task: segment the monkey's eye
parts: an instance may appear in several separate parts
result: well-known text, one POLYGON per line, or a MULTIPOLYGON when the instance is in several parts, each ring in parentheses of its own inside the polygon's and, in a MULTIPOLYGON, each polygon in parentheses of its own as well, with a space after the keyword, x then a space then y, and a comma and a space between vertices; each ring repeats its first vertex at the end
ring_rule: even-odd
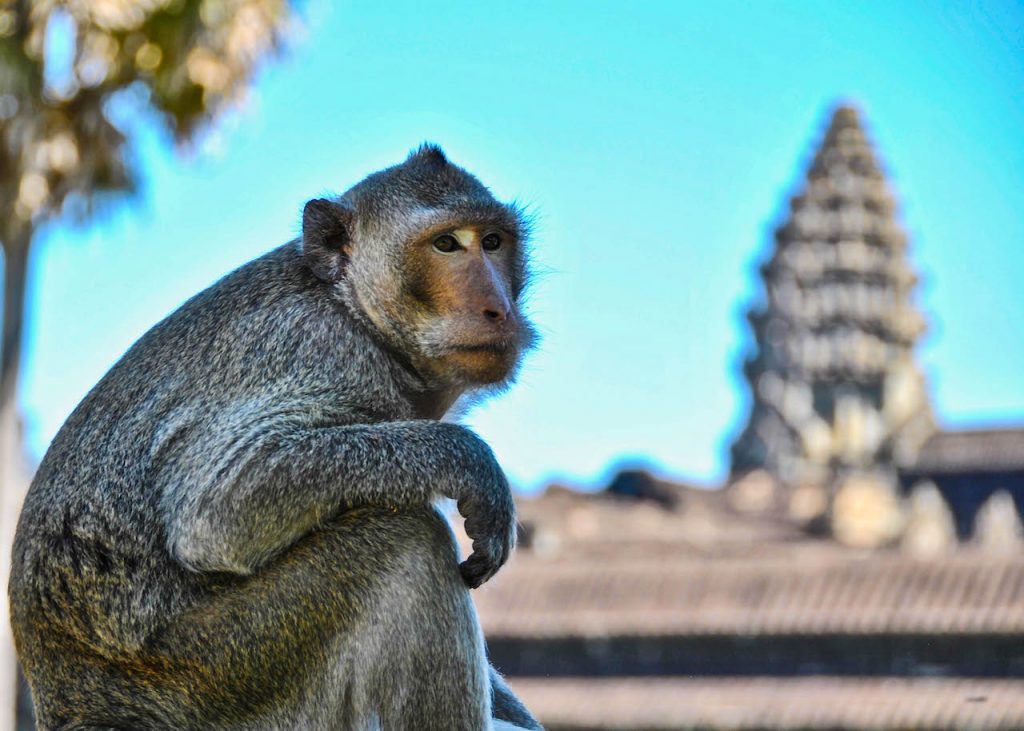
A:
POLYGON ((486 251, 496 251, 500 248, 502 243, 501 238, 497 233, 491 233, 484 236, 481 242, 482 248, 486 251))
POLYGON ((442 253, 452 253, 460 249, 461 247, 458 242, 453 236, 447 234, 439 237, 433 242, 433 248, 442 253))

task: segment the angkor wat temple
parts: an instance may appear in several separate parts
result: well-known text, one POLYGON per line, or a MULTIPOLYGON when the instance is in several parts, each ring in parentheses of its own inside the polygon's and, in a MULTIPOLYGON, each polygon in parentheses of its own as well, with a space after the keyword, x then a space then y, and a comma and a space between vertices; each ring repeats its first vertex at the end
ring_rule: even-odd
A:
POLYGON ((716 491, 661 481, 642 471, 623 472, 597 494, 551 486, 542 496, 519 501, 523 540, 508 567, 475 595, 494 662, 551 731, 633 730, 940 731, 1024 729, 1024 429, 950 430, 936 424, 913 349, 926 324, 913 305, 914 278, 891 192, 856 112, 846 105, 836 111, 760 271, 765 295, 749 311, 754 343, 743 367, 751 392, 749 416, 732 446, 729 483, 716 491))
POLYGON ((1013 475, 1021 435, 1011 430, 945 431, 935 425, 926 385, 914 357, 914 346, 925 330, 925 318, 914 307, 912 295, 917 279, 907 258, 907 237, 896 219, 896 203, 854 107, 842 106, 835 111, 801 189, 791 200, 789 217, 775 230, 774 247, 759 269, 765 296, 748 313, 755 344, 743 366, 751 397, 750 417, 732 446, 730 488, 741 502, 789 514, 794 520, 817 525, 847 545, 880 546, 901 539, 914 525, 907 517, 918 493, 937 491, 952 513, 957 538, 962 541, 972 538, 978 510, 997 493, 1005 493, 996 500, 1024 509, 1024 483, 1013 475))

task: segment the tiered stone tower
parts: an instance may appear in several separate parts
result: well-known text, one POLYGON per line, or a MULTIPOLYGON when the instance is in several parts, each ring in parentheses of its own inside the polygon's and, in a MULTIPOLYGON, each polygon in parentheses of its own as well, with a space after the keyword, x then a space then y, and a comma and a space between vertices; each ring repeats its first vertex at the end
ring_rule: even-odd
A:
POLYGON ((748 313, 756 347, 743 366, 753 397, 750 419, 731 449, 734 494, 741 504, 779 507, 802 519, 824 519, 840 539, 863 545, 883 543, 895 537, 901 520, 895 498, 897 465, 910 461, 934 428, 924 380, 914 361, 913 346, 925 329, 924 320, 912 305, 911 294, 917 280, 907 261, 907 239, 895 219, 895 203, 855 108, 843 105, 835 109, 823 141, 815 154, 802 191, 791 200, 789 217, 775 232, 775 248, 760 269, 766 297, 748 313))

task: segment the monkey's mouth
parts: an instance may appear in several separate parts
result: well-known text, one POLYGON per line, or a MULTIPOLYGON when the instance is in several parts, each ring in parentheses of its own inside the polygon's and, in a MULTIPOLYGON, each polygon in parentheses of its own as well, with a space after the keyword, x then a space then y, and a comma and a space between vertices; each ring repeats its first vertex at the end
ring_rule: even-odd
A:
POLYGON ((517 360, 519 350, 516 343, 503 340, 492 340, 481 342, 451 344, 445 349, 446 353, 443 359, 460 377, 470 383, 483 384, 497 383, 507 377, 517 360))
POLYGON ((449 348, 450 352, 465 353, 472 353, 502 355, 508 354, 514 347, 513 343, 500 341, 498 342, 490 342, 470 344, 464 344, 454 345, 449 348))

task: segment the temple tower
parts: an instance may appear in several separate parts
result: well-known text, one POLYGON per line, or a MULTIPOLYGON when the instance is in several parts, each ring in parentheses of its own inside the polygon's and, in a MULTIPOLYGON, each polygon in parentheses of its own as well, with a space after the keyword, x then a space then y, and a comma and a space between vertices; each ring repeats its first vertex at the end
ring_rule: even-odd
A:
POLYGON ((924 380, 915 363, 913 349, 926 327, 911 301, 917 279, 907 260, 907 238, 896 220, 896 204, 855 108, 845 105, 836 108, 799 193, 791 199, 788 218, 775 230, 774 247, 760 268, 765 297, 748 312, 755 346, 742 367, 753 397, 749 420, 730 449, 734 493, 742 502, 785 509, 799 519, 825 518, 839 538, 855 544, 876 545, 893 539, 899 530, 896 508, 896 467, 911 460, 934 428, 924 380))

